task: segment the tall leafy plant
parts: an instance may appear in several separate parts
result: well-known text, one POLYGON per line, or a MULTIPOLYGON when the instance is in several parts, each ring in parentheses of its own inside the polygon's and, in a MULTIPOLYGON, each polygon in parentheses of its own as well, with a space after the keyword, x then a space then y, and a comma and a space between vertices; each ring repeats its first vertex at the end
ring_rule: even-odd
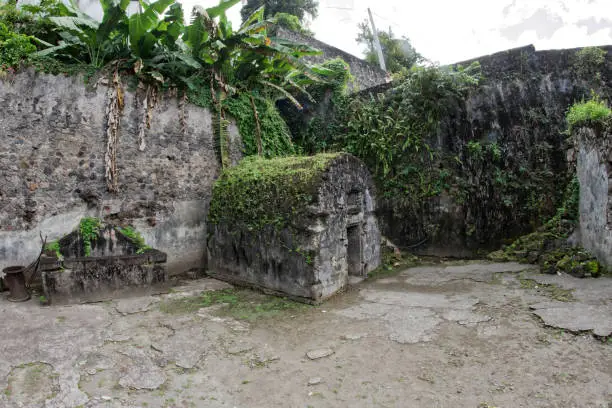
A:
POLYGON ((55 26, 60 39, 57 44, 44 43, 49 47, 38 52, 37 56, 53 56, 62 60, 88 64, 98 68, 113 60, 130 56, 127 48, 126 29, 127 18, 126 10, 130 0, 101 0, 101 4, 104 11, 103 21, 99 22, 80 10, 75 1, 71 0, 66 9, 66 15, 56 16, 50 16, 49 19, 55 26))

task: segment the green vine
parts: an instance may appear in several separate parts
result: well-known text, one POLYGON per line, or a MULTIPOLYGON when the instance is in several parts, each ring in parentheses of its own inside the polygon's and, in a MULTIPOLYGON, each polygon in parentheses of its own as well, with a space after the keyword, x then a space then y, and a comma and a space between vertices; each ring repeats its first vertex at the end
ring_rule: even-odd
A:
MULTIPOLYGON (((253 97, 258 114, 260 126, 263 152, 263 156, 269 158, 295 154, 295 150, 288 127, 271 100, 261 97, 253 97)), ((243 153, 248 156, 258 154, 256 137, 257 125, 250 98, 249 93, 240 93, 222 99, 221 107, 228 116, 236 120, 243 145, 243 153)), ((188 96, 189 101, 195 105, 213 110, 215 117, 215 129, 222 129, 218 125, 219 104, 214 103, 209 89, 198 87, 189 91, 188 96)), ((220 140, 217 133, 215 139, 220 140)))

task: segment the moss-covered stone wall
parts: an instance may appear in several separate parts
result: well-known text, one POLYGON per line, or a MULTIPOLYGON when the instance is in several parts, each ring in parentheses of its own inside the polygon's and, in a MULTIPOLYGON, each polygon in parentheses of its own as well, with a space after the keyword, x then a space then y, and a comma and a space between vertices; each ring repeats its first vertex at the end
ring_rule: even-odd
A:
POLYGON ((289 157, 272 159, 248 158, 235 167, 224 171, 214 185, 208 224, 208 274, 235 283, 263 288, 309 302, 317 302, 333 294, 348 284, 349 273, 362 276, 379 266, 380 260, 380 234, 375 215, 376 209, 372 179, 366 167, 356 158, 347 154, 321 154, 311 157, 289 157), (349 227, 354 234, 349 243, 349 227), (349 269, 349 253, 353 262, 349 269))

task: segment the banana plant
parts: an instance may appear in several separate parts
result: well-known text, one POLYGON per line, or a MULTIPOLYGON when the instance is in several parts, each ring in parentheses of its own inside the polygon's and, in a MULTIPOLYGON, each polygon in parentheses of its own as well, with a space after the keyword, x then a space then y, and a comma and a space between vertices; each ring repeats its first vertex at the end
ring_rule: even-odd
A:
POLYGON ((66 6, 65 15, 47 17, 55 26, 61 40, 55 45, 40 40, 40 42, 48 47, 35 54, 39 56, 52 55, 61 59, 74 60, 80 63, 90 64, 95 67, 101 67, 111 59, 117 59, 128 55, 127 42, 125 34, 127 30, 127 17, 126 10, 130 0, 100 0, 104 13, 102 22, 97 21, 81 11, 74 0, 70 0, 66 6))

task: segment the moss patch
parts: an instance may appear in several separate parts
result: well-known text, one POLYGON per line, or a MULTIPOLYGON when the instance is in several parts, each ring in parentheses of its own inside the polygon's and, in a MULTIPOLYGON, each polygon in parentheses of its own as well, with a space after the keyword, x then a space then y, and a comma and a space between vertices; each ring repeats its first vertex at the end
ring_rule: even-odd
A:
POLYGON ((197 296, 170 300, 160 303, 160 312, 171 314, 177 314, 192 313, 204 308, 219 304, 224 305, 217 313, 241 320, 254 321, 261 319, 281 316, 288 312, 304 311, 313 307, 302 303, 295 302, 286 298, 265 295, 248 289, 224 289, 224 290, 204 292, 197 296))
POLYGON ((269 224, 281 228, 288 226, 292 219, 298 219, 305 213, 306 207, 315 200, 318 184, 321 176, 331 163, 340 154, 320 154, 307 157, 294 156, 271 159, 252 157, 243 160, 239 165, 224 172, 214 185, 208 221, 213 224, 225 223, 250 230, 258 230, 269 224))
POLYGON ((578 217, 579 193, 579 181, 574 177, 568 186, 565 192, 563 204, 557 209, 556 214, 537 231, 518 238, 510 245, 501 250, 490 253, 487 258, 496 261, 516 261, 526 263, 539 264, 541 273, 553 274, 558 272, 564 272, 579 277, 597 277, 606 272, 604 268, 590 252, 580 247, 572 247, 567 242, 569 235, 575 227, 578 217))
POLYGON ((385 248, 382 253, 381 265, 377 268, 369 273, 368 274, 368 279, 377 279, 396 275, 398 273, 402 270, 421 264, 422 260, 418 257, 409 253, 401 254, 397 254, 385 248))
POLYGON ((573 294, 573 290, 564 289, 556 285, 552 284, 543 284, 539 283, 534 280, 525 278, 521 276, 519 280, 521 288, 538 290, 547 296, 555 300, 563 302, 571 302, 575 301, 573 294))

